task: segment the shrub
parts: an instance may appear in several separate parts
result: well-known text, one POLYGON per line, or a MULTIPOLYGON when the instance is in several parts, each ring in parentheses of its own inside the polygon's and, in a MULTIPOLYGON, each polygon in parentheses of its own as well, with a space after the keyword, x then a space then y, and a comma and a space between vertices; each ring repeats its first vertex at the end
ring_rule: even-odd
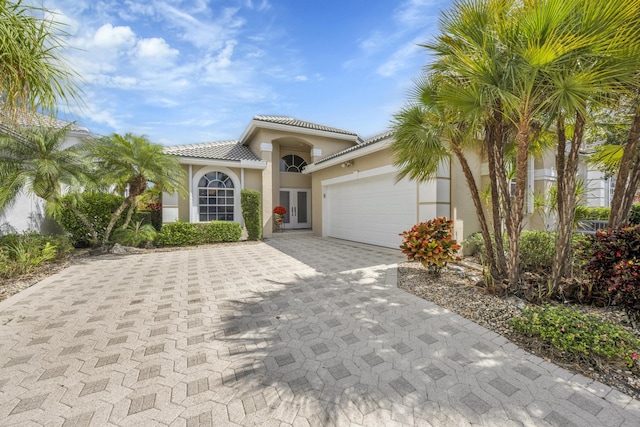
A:
POLYGON ((24 234, 13 234, 0 237, 0 277, 8 278, 28 273, 36 267, 47 262, 62 258, 70 253, 73 248, 68 239, 64 236, 48 236, 35 233, 26 233, 24 234))
POLYGON ((113 238, 115 242, 128 246, 138 247, 148 242, 153 242, 157 235, 156 229, 150 224, 144 224, 142 220, 131 223, 127 229, 119 229, 114 232, 113 238))
POLYGON ((202 233, 203 243, 231 242, 235 242, 239 241, 242 233, 242 229, 239 223, 227 221, 214 221, 204 224, 200 224, 196 225, 203 227, 202 233))
POLYGON ((486 249, 484 240, 480 232, 475 232, 468 236, 462 243, 466 253, 467 253, 471 256, 478 258, 480 262, 484 263, 486 259, 486 249))
POLYGON ((452 237, 453 221, 445 219, 447 217, 441 217, 415 225, 414 227, 400 234, 403 238, 403 242, 400 247, 409 260, 418 260, 431 274, 438 275, 443 267, 449 262, 461 259, 457 256, 457 252, 461 247, 452 237))
POLYGON ((580 205, 575 207, 575 221, 588 220, 608 220, 611 212, 611 208, 607 207, 589 207, 580 205))
POLYGON ((210 243, 219 242, 230 242, 239 241, 241 236, 242 230, 239 224, 235 222, 225 221, 213 221, 208 223, 195 223, 177 222, 164 224, 156 239, 158 245, 165 246, 185 246, 210 243))
POLYGON ((262 236, 261 198, 261 192, 254 190, 245 189, 241 191, 241 203, 244 220, 248 235, 248 240, 259 240, 262 236))
POLYGON ((630 213, 629 220, 630 224, 640 224, 640 203, 635 203, 634 205, 633 203, 630 213))
MULTIPOLYGON (((98 241, 101 242, 112 213, 123 203, 124 197, 111 194, 99 193, 86 193, 78 202, 77 207, 87 218, 94 226, 98 235, 98 241)), ((92 245, 90 232, 72 210, 67 207, 63 207, 59 220, 59 222, 65 231, 71 235, 71 240, 74 246, 79 247, 84 247, 92 245)), ((116 222, 114 229, 120 228, 123 224, 125 220, 125 214, 116 222)), ((62 198, 63 206, 67 202, 71 202, 69 195, 62 198)), ((133 213, 132 222, 138 221, 137 213, 133 213)))
POLYGON ((517 331, 530 336, 537 336, 551 343, 560 350, 575 353, 587 354, 594 353, 609 359, 624 360, 629 366, 633 366, 634 362, 638 357, 637 353, 640 349, 640 342, 633 334, 622 327, 602 320, 595 316, 586 315, 571 309, 558 306, 536 306, 524 308, 523 317, 512 319, 509 324, 517 331))
POLYGON ((520 241, 520 259, 522 268, 526 271, 541 273, 548 273, 551 269, 555 252, 556 238, 556 233, 543 231, 530 231, 526 230, 521 232, 520 241))
POLYGON ((640 225, 614 229, 600 230, 596 232, 591 245, 591 256, 584 269, 587 275, 591 278, 594 291, 607 291, 614 302, 624 307, 630 317, 636 320, 640 320, 640 225))

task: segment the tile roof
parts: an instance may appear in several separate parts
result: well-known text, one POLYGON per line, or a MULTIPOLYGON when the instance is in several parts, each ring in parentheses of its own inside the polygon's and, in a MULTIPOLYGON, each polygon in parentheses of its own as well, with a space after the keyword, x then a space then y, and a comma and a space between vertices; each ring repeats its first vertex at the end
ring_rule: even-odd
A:
POLYGON ((337 133, 349 135, 358 136, 355 132, 345 130, 314 123, 285 116, 265 116, 260 115, 254 116, 253 120, 266 122, 285 125, 316 130, 337 133))
POLYGON ((173 146, 168 146, 164 148, 165 153, 178 156, 223 160, 241 161, 239 160, 260 161, 261 159, 257 156, 247 147, 241 144, 236 140, 225 141, 173 146))
POLYGON ((4 132, 15 133, 16 129, 16 125, 20 128, 40 127, 59 130, 68 125, 68 131, 72 132, 76 132, 89 134, 89 130, 78 125, 74 122, 70 122, 37 113, 29 115, 22 115, 15 120, 11 120, 5 119, 5 116, 0 117, 0 130, 4 132))
POLYGON ((357 150, 384 140, 392 136, 394 131, 389 130, 365 140, 362 142, 352 147, 346 149, 334 154, 328 156, 314 163, 319 164, 329 160, 357 150))

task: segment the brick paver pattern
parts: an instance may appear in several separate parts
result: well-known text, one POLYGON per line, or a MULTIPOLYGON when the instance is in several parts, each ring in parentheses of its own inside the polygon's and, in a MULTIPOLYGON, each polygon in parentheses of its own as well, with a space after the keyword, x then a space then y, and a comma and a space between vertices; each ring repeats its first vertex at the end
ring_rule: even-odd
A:
POLYGON ((522 350, 504 338, 472 322, 397 288, 395 264, 403 260, 399 251, 304 235, 258 243, 213 246, 168 252, 88 258, 0 304, 0 425, 114 426, 331 425, 393 426, 398 425, 450 426, 479 425, 514 426, 640 426, 640 402, 602 384, 571 373, 522 350))

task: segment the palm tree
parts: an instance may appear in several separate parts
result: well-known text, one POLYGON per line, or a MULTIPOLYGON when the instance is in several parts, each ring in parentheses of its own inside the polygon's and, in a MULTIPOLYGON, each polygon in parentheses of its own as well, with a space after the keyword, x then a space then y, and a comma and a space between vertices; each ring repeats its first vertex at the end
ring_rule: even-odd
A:
MULTIPOLYGON (((0 213, 12 206, 21 193, 34 195, 46 201, 45 211, 48 217, 55 217, 60 211, 63 186, 69 190, 85 188, 92 184, 90 165, 83 151, 83 144, 64 148, 65 138, 71 124, 59 129, 39 127, 18 131, 13 131, 0 137, 0 197, 0 213)), ((70 206, 78 215, 87 226, 88 221, 74 206, 70 206)))
POLYGON ((395 115, 393 123, 394 141, 391 148, 394 154, 394 164, 400 168, 399 179, 406 176, 420 182, 435 178, 439 165, 449 162, 452 154, 456 157, 462 168, 464 176, 471 194, 487 252, 486 257, 490 275, 493 283, 501 283, 504 275, 504 253, 495 253, 488 220, 485 214, 478 186, 464 150, 477 148, 479 144, 476 138, 479 130, 477 121, 470 115, 463 114, 456 101, 475 97, 475 94, 470 94, 456 86, 457 90, 453 91, 447 77, 434 72, 428 77, 418 80, 408 105, 395 115), (502 254, 502 262, 495 259, 502 254))
POLYGON ((104 183, 115 187, 126 194, 126 198, 120 207, 112 214, 111 219, 105 231, 103 244, 106 244, 117 221, 127 208, 129 208, 126 220, 122 227, 124 229, 129 225, 138 197, 144 193, 150 183, 170 193, 177 192, 186 194, 187 190, 185 186, 186 176, 176 157, 167 155, 163 151, 163 146, 149 141, 146 137, 128 133, 124 135, 114 134, 109 137, 99 138, 89 144, 89 150, 104 183))
POLYGON ((65 65, 62 52, 65 47, 63 25, 53 19, 54 13, 43 8, 26 5, 22 1, 12 2, 5 0, 0 0, 0 50, 2 57, 0 64, 0 110, 2 119, 12 122, 23 121, 37 111, 42 112, 54 113, 59 102, 77 101, 80 90, 75 82, 76 74, 65 65))

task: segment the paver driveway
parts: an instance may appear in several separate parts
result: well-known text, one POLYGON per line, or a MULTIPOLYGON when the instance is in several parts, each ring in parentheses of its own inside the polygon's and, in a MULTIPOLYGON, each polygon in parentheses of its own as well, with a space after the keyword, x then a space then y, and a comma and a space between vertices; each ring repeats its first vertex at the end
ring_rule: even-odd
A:
POLYGON ((0 304, 0 425, 162 425, 215 426, 231 424, 254 425, 466 425, 640 425, 640 403, 603 385, 565 371, 524 352, 492 332, 396 288, 394 263, 401 260, 399 252, 346 242, 303 236, 256 244, 222 246, 172 252, 89 259, 0 304))

